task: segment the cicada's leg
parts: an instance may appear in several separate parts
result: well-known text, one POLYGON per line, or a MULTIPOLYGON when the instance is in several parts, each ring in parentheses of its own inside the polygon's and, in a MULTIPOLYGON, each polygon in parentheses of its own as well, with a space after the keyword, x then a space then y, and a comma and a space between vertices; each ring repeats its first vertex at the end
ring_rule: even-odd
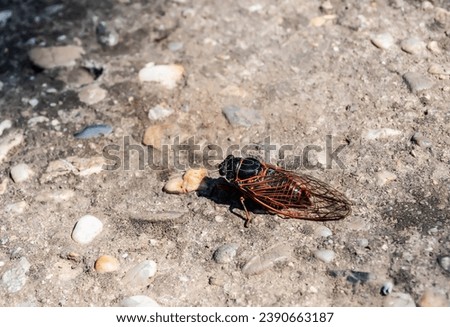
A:
POLYGON ((245 211, 246 215, 246 220, 244 226, 244 227, 248 228, 251 221, 251 217, 246 207, 244 202, 245 200, 245 198, 241 196, 240 199, 240 201, 245 211))

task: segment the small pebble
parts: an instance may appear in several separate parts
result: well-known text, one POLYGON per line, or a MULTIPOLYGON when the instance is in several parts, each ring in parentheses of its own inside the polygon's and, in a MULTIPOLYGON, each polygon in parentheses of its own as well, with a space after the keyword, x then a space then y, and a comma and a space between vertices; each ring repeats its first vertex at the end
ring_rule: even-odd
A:
POLYGON ((120 304, 121 307, 158 307, 160 306, 156 301, 149 297, 144 295, 135 295, 137 296, 133 296, 123 299, 120 304))
POLYGON ((329 237, 333 235, 332 231, 327 227, 325 226, 318 226, 315 230, 315 234, 318 236, 326 238, 327 237, 329 237))
POLYGON ((144 68, 139 71, 139 80, 142 82, 155 82, 160 84, 168 89, 172 89, 176 87, 177 83, 181 80, 184 74, 184 67, 180 65, 156 65, 152 62, 147 64, 144 68))
POLYGON ((185 174, 183 176, 183 185, 182 185, 186 192, 190 192, 200 190, 206 188, 207 186, 205 182, 205 177, 207 177, 208 173, 208 171, 204 168, 200 168, 196 169, 191 169, 187 170, 185 174))
POLYGON ((29 104, 30 104, 32 108, 33 106, 33 108, 37 106, 39 102, 36 98, 33 98, 29 100, 28 103, 29 104))
POLYGON ((430 41, 427 45, 427 49, 431 51, 432 53, 437 54, 441 54, 442 52, 442 51, 437 41, 430 41))
POLYGON ((8 183, 8 179, 6 177, 0 184, 0 195, 4 194, 6 192, 8 183))
POLYGON ((384 296, 386 296, 392 293, 394 285, 393 284, 391 281, 386 281, 382 286, 380 290, 380 294, 384 296))
POLYGON ((59 46, 43 48, 44 47, 39 47, 31 49, 28 54, 30 59, 35 65, 40 67, 44 69, 49 69, 57 67, 66 66, 71 66, 75 65, 75 61, 81 58, 84 53, 84 51, 81 47, 72 45, 65 46, 59 46))
POLYGON ((413 37, 412 37, 402 41, 400 45, 402 50, 408 53, 413 54, 420 54, 425 48, 425 43, 421 40, 417 38, 413 37))
POLYGON ((12 11, 10 10, 4 10, 0 11, 0 27, 4 27, 9 19, 12 15, 12 11))
POLYGON ((254 275, 259 274, 274 266, 273 265, 277 262, 283 261, 288 259, 291 255, 292 250, 289 245, 285 244, 280 244, 271 247, 263 253, 253 256, 242 268, 242 272, 247 275, 254 275))
POLYGON ((105 136, 111 133, 113 129, 110 125, 102 124, 93 124, 95 125, 91 125, 87 126, 80 131, 76 132, 74 135, 75 138, 82 139, 95 138, 93 137, 105 136))
POLYGON ((423 307, 448 307, 449 303, 446 298, 445 295, 433 289, 426 289, 424 293, 422 295, 418 302, 418 306, 423 307))
POLYGON ((359 238, 361 239, 357 239, 357 242, 358 246, 363 247, 363 248, 368 247, 369 243, 369 241, 365 238, 359 238))
POLYGON ((178 124, 159 124, 157 125, 153 125, 148 127, 144 133, 143 142, 144 145, 150 145, 154 148, 161 149, 164 144, 168 144, 172 137, 177 136, 175 135, 180 135, 180 130, 178 124))
POLYGON ((209 285, 220 286, 224 286, 225 282, 224 278, 213 276, 211 276, 208 281, 209 285))
POLYGON ((422 148, 427 149, 425 148, 430 148, 432 145, 431 141, 425 137, 423 135, 421 132, 417 132, 411 137, 411 141, 418 145, 422 148))
POLYGON ((119 40, 119 36, 115 29, 110 26, 105 22, 102 21, 97 25, 96 30, 96 34, 98 42, 102 45, 109 47, 113 47, 118 44, 119 40))
POLYGON ((264 123, 264 118, 262 117, 260 112, 254 109, 246 108, 242 108, 235 106, 228 106, 224 108, 223 107, 222 112, 230 124, 234 127, 241 126, 248 127, 264 123))
POLYGON ((104 273, 113 272, 118 270, 120 265, 119 261, 114 257, 109 255, 101 255, 96 261, 94 266, 96 271, 99 273, 104 273))
POLYGON ((450 256, 442 256, 438 257, 438 262, 441 267, 442 268, 446 271, 450 273, 450 256))
POLYGON ((409 72, 405 74, 404 73, 403 78, 409 89, 412 93, 414 93, 425 90, 429 89, 434 85, 433 81, 426 76, 422 74, 415 72, 409 72))
POLYGON ((87 244, 93 241, 95 237, 99 235, 103 228, 103 223, 97 218, 91 215, 86 215, 81 217, 75 225, 72 234, 72 239, 76 242, 80 244, 87 244))
POLYGON ((4 131, 12 127, 12 121, 8 119, 7 120, 3 120, 0 124, 0 136, 2 135, 4 131))
POLYGON ((414 301, 410 294, 404 293, 393 293, 388 296, 386 296, 383 302, 383 306, 386 307, 414 307, 416 306, 414 301))
POLYGON ((181 194, 186 193, 186 191, 183 187, 183 181, 182 177, 178 176, 170 179, 169 180, 164 186, 163 189, 166 193, 173 194, 181 194))
POLYGON ((47 117, 43 116, 35 116, 37 117, 30 118, 27 123, 29 127, 31 127, 35 126, 40 123, 45 123, 49 121, 49 119, 47 117))
POLYGON ((1 139, 0 140, 0 163, 4 162, 3 161, 6 157, 10 150, 19 145, 23 142, 24 138, 22 132, 17 131, 7 135, 1 139))
POLYGON ((15 293, 21 290, 25 284, 27 280, 27 274, 29 270, 31 265, 25 257, 21 257, 14 265, 10 270, 5 271, 2 277, 2 281, 4 287, 8 293, 15 293))
POLYGON ((205 168, 200 168, 198 169, 190 169, 181 177, 175 177, 171 179, 165 184, 163 189, 166 193, 173 194, 182 194, 207 188, 207 184, 205 178, 208 172, 205 168))
POLYGON ((401 131, 389 128, 381 128, 379 129, 372 129, 365 132, 362 136, 365 139, 370 140, 383 139, 387 138, 394 137, 401 135, 402 133, 401 131))
POLYGON ((133 287, 145 287, 149 285, 151 281, 150 279, 156 274, 157 270, 157 265, 155 261, 149 260, 145 260, 132 268, 127 272, 123 279, 124 282, 133 287))
POLYGON ((173 52, 179 51, 183 49, 184 45, 182 42, 170 42, 168 45, 168 49, 173 52))
POLYGON ((20 183, 25 181, 29 179, 34 173, 32 169, 26 164, 22 163, 21 163, 12 167, 10 172, 11 176, 11 177, 15 183, 20 183))
POLYGON ((376 182, 378 186, 383 186, 389 182, 397 179, 397 175, 391 172, 383 170, 383 171, 377 173, 376 176, 376 182))
POLYGON ((225 244, 216 249, 213 255, 213 258, 216 263, 224 264, 222 263, 228 263, 232 261, 236 255, 237 250, 239 247, 239 245, 235 243, 231 243, 229 244, 225 244))
POLYGON ((319 27, 324 25, 329 22, 334 20, 337 16, 332 14, 330 15, 325 15, 312 18, 309 23, 311 25, 309 26, 319 27))
POLYGON ((375 35, 371 38, 371 42, 377 47, 381 49, 387 49, 391 47, 394 43, 394 39, 392 35, 390 33, 386 32, 387 33, 383 33, 375 35))
POLYGON ((174 110, 170 108, 166 108, 158 105, 150 109, 148 114, 148 118, 153 121, 161 120, 164 119, 168 117, 174 113, 174 110))
POLYGON ((51 202, 60 203, 65 202, 74 197, 75 196, 75 192, 71 190, 67 190, 61 189, 62 190, 52 191, 43 191, 38 194, 35 196, 35 200, 39 202, 48 202, 53 201, 51 202))
POLYGON ((326 263, 329 263, 334 260, 335 256, 335 255, 334 251, 325 249, 321 249, 323 250, 318 250, 314 252, 314 256, 318 259, 326 263))
POLYGON ((4 207, 4 211, 7 212, 18 214, 22 214, 28 206, 28 204, 24 201, 20 201, 18 202, 12 203, 7 205, 4 207))
POLYGON ((106 97, 108 92, 104 89, 95 84, 91 84, 84 87, 78 92, 78 96, 81 102, 83 102, 89 105, 92 105, 97 103, 101 101, 106 97))
POLYGON ((450 75, 450 64, 443 65, 435 64, 431 64, 428 70, 429 73, 437 75, 442 75, 446 76, 450 75))

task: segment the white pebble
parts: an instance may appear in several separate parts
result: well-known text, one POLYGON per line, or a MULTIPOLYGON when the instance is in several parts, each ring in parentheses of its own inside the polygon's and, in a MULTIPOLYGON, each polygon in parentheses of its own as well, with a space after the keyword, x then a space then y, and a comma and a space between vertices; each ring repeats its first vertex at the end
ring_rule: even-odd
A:
POLYGON ((107 96, 107 90, 103 89, 97 85, 89 85, 84 87, 79 91, 78 96, 81 102, 83 102, 89 105, 92 105, 101 101, 107 96))
POLYGON ((332 231, 329 228, 325 226, 319 226, 315 229, 315 233, 317 236, 324 237, 326 237, 325 238, 333 235, 332 231))
POLYGON ((220 263, 228 263, 232 261, 236 255, 237 250, 239 247, 239 245, 235 243, 231 243, 229 244, 225 244, 216 249, 213 255, 213 258, 215 262, 220 263))
POLYGON ((131 286, 141 287, 145 287, 149 285, 150 279, 156 274, 157 270, 157 263, 151 260, 146 260, 131 268, 126 274, 123 281, 131 286))
POLYGON ((362 136, 365 139, 369 140, 384 139, 386 138, 398 136, 402 134, 402 132, 401 131, 389 128, 381 128, 379 129, 372 129, 365 132, 362 136))
POLYGON ((79 219, 74 228, 72 232, 72 239, 78 243, 83 244, 87 244, 93 241, 96 236, 100 234, 103 228, 103 223, 97 218, 91 215, 85 215, 79 219))
POLYGON ((8 181, 10 179, 5 178, 0 184, 0 195, 4 194, 5 193, 7 189, 8 181))
POLYGON ((62 66, 71 66, 75 65, 76 60, 80 59, 84 51, 81 47, 70 45, 65 46, 59 46, 43 48, 41 47, 37 47, 30 50, 28 54, 31 61, 36 65, 40 67, 45 69, 49 69, 62 66))
POLYGON ((371 42, 377 47, 381 49, 387 49, 391 47, 394 43, 394 39, 392 35, 390 33, 386 32, 387 33, 383 33, 375 35, 371 38, 371 42))
POLYGON ((45 123, 49 121, 49 119, 47 117, 43 116, 35 116, 37 117, 30 118, 27 123, 29 127, 32 127, 40 123, 45 123))
POLYGON ((387 171, 381 171, 376 174, 376 181, 378 186, 383 186, 389 182, 397 179, 397 177, 394 173, 387 171))
POLYGON ((21 163, 12 167, 10 172, 11 176, 11 177, 15 183, 20 183, 25 181, 29 179, 34 173, 30 167, 27 164, 21 163))
POLYGON ((37 106, 39 102, 36 98, 33 98, 29 100, 28 103, 33 107, 37 106))
POLYGON ((439 65, 434 63, 435 64, 431 64, 428 70, 429 73, 437 75, 450 75, 450 64, 439 65))
POLYGON ((2 121, 0 124, 0 136, 2 135, 5 130, 11 128, 12 126, 12 121, 7 119, 7 120, 2 121))
POLYGON ((22 214, 24 212, 28 205, 25 201, 19 201, 21 202, 17 202, 9 204, 5 206, 4 211, 7 212, 18 214, 22 214))
POLYGON ((325 249, 321 249, 323 250, 318 250, 314 252, 315 257, 320 260, 326 263, 329 263, 334 260, 335 256, 335 255, 334 251, 325 249))
POLYGON ((418 54, 422 52, 425 48, 425 43, 421 40, 417 38, 413 37, 406 39, 401 42, 401 49, 406 52, 412 54, 418 54))
POLYGON ((160 306, 156 301, 149 297, 144 295, 135 295, 137 296, 133 296, 123 299, 120 304, 121 307, 158 307, 160 306))
POLYGON ((24 138, 22 133, 20 132, 14 132, 16 133, 11 133, 6 136, 0 140, 0 163, 2 163, 5 158, 10 150, 19 145, 23 142, 24 138))
POLYGON ((174 113, 174 110, 170 108, 166 108, 158 105, 150 109, 148 114, 148 118, 153 121, 160 120, 164 119, 168 117, 174 113))
POLYGON ((416 306, 414 301, 410 294, 404 293, 392 293, 391 295, 387 296, 383 302, 383 306, 386 307, 414 307, 416 306))
POLYGON ((3 287, 10 293, 15 293, 21 290, 25 284, 27 280, 26 274, 30 268, 30 264, 26 258, 22 257, 15 265, 14 267, 4 273, 2 277, 3 287))
POLYGON ((184 74, 184 70, 183 66, 179 65, 156 65, 152 62, 147 64, 144 68, 139 71, 139 80, 142 82, 155 82, 160 84, 168 89, 172 89, 176 87, 177 82, 180 81, 184 74))

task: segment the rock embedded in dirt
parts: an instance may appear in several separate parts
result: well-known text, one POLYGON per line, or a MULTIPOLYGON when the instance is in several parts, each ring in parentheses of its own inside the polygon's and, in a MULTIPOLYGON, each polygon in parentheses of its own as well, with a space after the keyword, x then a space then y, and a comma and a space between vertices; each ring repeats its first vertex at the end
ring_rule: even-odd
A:
POLYGON ((425 43, 420 39, 415 37, 411 37, 406 39, 402 41, 400 45, 402 50, 408 53, 413 54, 419 54, 423 51, 425 50, 425 43))
POLYGON ((376 176, 376 182, 378 186, 383 186, 389 182, 397 179, 397 175, 391 172, 383 170, 383 171, 377 173, 376 176))
POLYGON ((438 257, 438 262, 442 269, 444 269, 446 272, 450 273, 450 256, 442 256, 438 257))
POLYGON ((71 66, 75 65, 76 60, 80 59, 83 54, 85 53, 82 47, 71 45, 65 46, 43 47, 37 47, 30 50, 28 54, 30 59, 35 65, 40 67, 44 69, 48 69, 65 66, 71 66))
POLYGON ((106 90, 97 85, 93 84, 84 87, 78 92, 78 96, 81 102, 91 105, 95 104, 105 99, 108 93, 106 90))
POLYGON ((200 168, 198 169, 190 169, 184 173, 182 177, 177 176, 172 178, 165 184, 163 189, 166 193, 175 194, 182 194, 204 189, 208 188, 205 179, 208 173, 205 168, 200 168))
POLYGON ((329 237, 333 235, 332 231, 327 227, 325 226, 318 226, 315 230, 315 234, 320 237, 325 237, 323 238, 329 237))
POLYGON ((159 105, 150 109, 148 114, 148 118, 153 121, 162 120, 170 116, 174 113, 174 110, 171 108, 167 108, 160 105, 159 105))
POLYGON ((394 285, 393 284, 391 281, 386 281, 382 286, 380 290, 380 294, 384 296, 386 296, 392 293, 394 285))
POLYGON ((115 257, 108 255, 101 255, 96 261, 94 266, 95 270, 99 273, 107 273, 116 271, 119 269, 120 265, 119 261, 115 257))
POLYGON ((25 284, 27 280, 27 274, 31 266, 29 262, 25 257, 21 257, 14 265, 12 268, 4 272, 2 276, 2 281, 4 289, 9 293, 14 293, 18 292, 22 289, 25 284))
POLYGON ((383 302, 383 306, 386 307, 414 307, 416 306, 414 301, 410 294, 404 293, 393 293, 388 296, 386 296, 383 302))
POLYGON ((154 277, 157 271, 157 265, 155 261, 151 260, 144 260, 129 270, 123 278, 123 282, 132 287, 137 287, 141 288, 149 285, 152 277, 154 277))
POLYGON ((363 138, 369 140, 385 139, 387 138, 394 137, 398 136, 402 134, 402 132, 398 130, 389 128, 381 128, 379 129, 372 129, 368 130, 364 133, 362 135, 363 138))
POLYGON ((431 141, 427 138, 420 132, 415 132, 411 138, 412 143, 413 142, 422 148, 426 149, 431 147, 432 145, 431 141))
POLYGON ((371 42, 377 47, 381 49, 388 49, 393 45, 395 41, 393 37, 390 33, 386 32, 387 33, 383 33, 375 35, 371 37, 371 42))
POLYGON ((245 127, 249 127, 255 125, 264 124, 264 119, 259 111, 249 108, 243 108, 235 106, 227 106, 222 109, 222 112, 230 124, 234 127, 242 126, 245 127))
POLYGON ((124 299, 121 301, 120 306, 125 307, 158 307, 160 306, 156 301, 149 297, 144 295, 135 295, 137 296, 132 296, 124 299))
POLYGON ((2 135, 4 131, 12 127, 12 121, 8 119, 4 120, 0 123, 0 136, 2 135))
POLYGON ((259 274, 271 268, 277 262, 284 261, 288 259, 291 255, 292 250, 289 245, 285 244, 279 244, 271 247, 261 254, 257 254, 251 258, 247 262, 242 268, 242 272, 247 275, 254 275, 259 274))
POLYGON ((335 256, 335 252, 331 250, 323 249, 322 249, 314 252, 314 256, 325 263, 329 263, 334 260, 335 256))
POLYGON ((20 202, 16 202, 8 204, 4 207, 4 211, 7 212, 16 214, 20 214, 24 213, 25 209, 28 207, 28 203, 25 201, 18 201, 20 202))
POLYGON ((228 263, 232 261, 236 255, 237 250, 239 247, 239 245, 235 243, 231 243, 229 244, 225 244, 216 249, 214 253, 213 254, 213 260, 217 263, 223 264, 224 263, 228 263))
POLYGON ((426 289, 420 298, 418 302, 418 306, 423 307, 448 307, 450 304, 448 300, 447 300, 445 296, 445 292, 439 292, 438 290, 434 289, 426 289))
POLYGON ((109 135, 112 131, 113 130, 112 126, 105 124, 93 124, 95 125, 91 125, 87 126, 80 131, 76 132, 74 135, 75 138, 80 139, 87 139, 96 137, 109 135))
POLYGON ((432 88, 434 84, 433 81, 426 76, 420 73, 414 72, 408 72, 403 75, 403 78, 406 84, 411 92, 414 93, 432 88))
POLYGON ((19 145, 24 141, 24 137, 21 131, 14 131, 16 132, 12 132, 5 136, 0 139, 0 163, 2 163, 10 151, 14 148, 19 145))
POLYGON ((43 202, 50 202, 61 203, 65 202, 69 200, 75 196, 75 192, 73 190, 63 189, 59 189, 61 190, 47 191, 43 191, 37 194, 35 198, 36 201, 43 202))
POLYGON ((12 167, 10 172, 11 176, 11 177, 15 183, 20 183, 24 182, 34 175, 33 171, 28 165, 24 163, 20 163, 12 167))
POLYGON ((432 63, 434 64, 431 64, 428 70, 428 71, 430 74, 446 76, 447 78, 450 74, 450 64, 445 64, 439 65, 441 64, 432 63))
POLYGON ((94 216, 90 215, 85 215, 78 220, 73 229, 72 234, 72 239, 76 242, 83 245, 91 243, 101 232, 103 228, 103 223, 99 219, 94 216))
POLYGON ((97 39, 100 44, 104 46, 111 47, 113 47, 118 44, 119 40, 119 36, 115 29, 111 26, 105 22, 101 21, 97 26, 96 29, 96 33, 97 39))
POLYGON ((155 65, 152 61, 139 71, 139 80, 142 82, 153 82, 158 83, 168 89, 172 89, 176 87, 177 83, 183 78, 185 71, 183 66, 174 64, 170 65, 155 65))

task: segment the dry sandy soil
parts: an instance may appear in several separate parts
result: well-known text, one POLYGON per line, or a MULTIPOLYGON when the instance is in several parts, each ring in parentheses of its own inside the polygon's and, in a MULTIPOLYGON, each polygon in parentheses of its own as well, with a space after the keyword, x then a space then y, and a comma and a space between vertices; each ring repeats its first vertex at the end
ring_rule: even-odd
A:
POLYGON ((450 3, 445 0, 282 1, 250 0, 235 2, 202 0, 144 1, 135 0, 81 1, 14 1, 1 5, 0 120, 2 124, 0 175, 0 306, 114 306, 133 295, 146 295, 162 306, 334 306, 449 305, 450 292, 450 230, 449 226, 450 174, 450 3), (172 195, 162 190, 169 178, 188 168, 176 165, 172 153, 165 164, 163 146, 145 147, 142 143, 147 127, 152 127, 149 138, 170 145, 194 137, 199 149, 191 158, 183 151, 180 163, 203 164, 207 154, 219 153, 209 161, 209 177, 218 178, 216 166, 233 144, 237 155, 246 145, 254 156, 315 176, 343 192, 353 203, 353 213, 340 221, 322 222, 286 219, 252 209, 253 223, 245 229, 237 194, 227 191, 172 195), (172 89, 163 83, 139 81, 139 71, 150 61, 158 65, 180 65, 185 73, 172 89), (85 245, 71 238, 75 223, 86 214, 96 216, 104 225, 98 235, 85 245), (73 134, 94 123, 112 126, 112 133, 82 140, 73 134), (70 45, 68 53, 45 55, 48 67, 33 56, 31 49, 70 45), (119 260, 114 272, 100 273, 93 267, 98 257, 107 254, 119 260), (341 146, 337 161, 327 165, 325 149, 331 137, 333 150, 341 146), (131 269, 147 259, 150 267, 137 278, 131 269), (120 158, 120 162, 103 161, 106 145, 120 158), (154 162, 147 163, 136 150, 154 154, 154 162), (277 151, 263 152, 268 136, 277 151), (298 162, 293 159, 312 147, 307 158, 298 162), (292 146, 283 158, 278 151, 284 145, 292 146), (236 115, 227 118, 224 113, 233 105, 236 115), (157 117, 147 114, 158 105, 166 110, 156 110, 157 117), (11 172, 31 173, 22 180, 11 172))

